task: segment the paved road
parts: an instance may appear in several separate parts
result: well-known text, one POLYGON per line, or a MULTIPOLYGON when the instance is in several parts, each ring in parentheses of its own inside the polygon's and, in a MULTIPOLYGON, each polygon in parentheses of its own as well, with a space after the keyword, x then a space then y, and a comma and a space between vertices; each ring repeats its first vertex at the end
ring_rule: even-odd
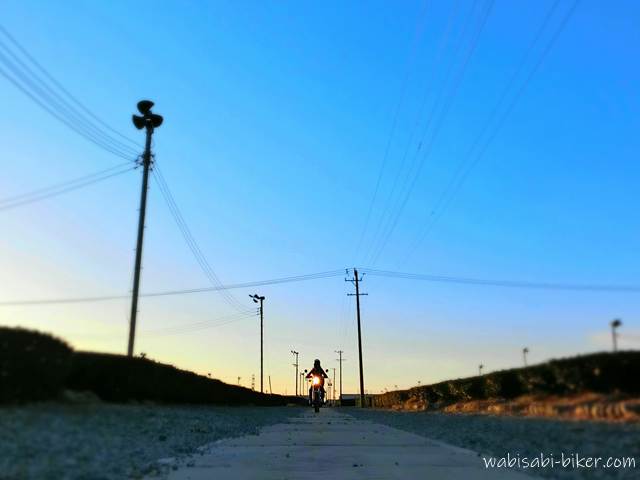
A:
POLYGON ((184 466, 170 473, 169 480, 225 480, 230 479, 293 480, 312 475, 318 478, 382 480, 399 479, 459 479, 463 480, 486 479, 532 479, 527 476, 512 471, 486 470, 481 459, 476 453, 382 425, 355 419, 334 409, 323 409, 317 415, 311 409, 285 423, 264 428, 259 435, 219 441, 205 449, 205 453, 194 457, 184 466))

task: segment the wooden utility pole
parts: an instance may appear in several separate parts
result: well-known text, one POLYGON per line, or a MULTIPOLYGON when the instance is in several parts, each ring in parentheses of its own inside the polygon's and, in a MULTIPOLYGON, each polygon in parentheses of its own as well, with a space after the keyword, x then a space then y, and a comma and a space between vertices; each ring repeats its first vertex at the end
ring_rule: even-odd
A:
POLYGON ((369 295, 366 293, 360 293, 359 288, 359 282, 363 280, 358 276, 358 272, 356 268, 354 268, 354 275, 352 279, 345 279, 355 285, 356 293, 347 295, 356 297, 358 340, 359 364, 360 395, 361 407, 366 408, 365 401, 366 403, 365 395, 363 373, 362 345, 361 332, 361 325, 360 302, 359 300, 360 296, 369 295))
POLYGON ((331 368, 333 369, 333 398, 332 398, 335 404, 335 399, 336 381, 336 369, 335 367, 331 368))
POLYGON ((339 355, 338 361, 339 363, 339 399, 341 402, 343 393, 342 390, 342 362, 346 359, 343 359, 342 355, 344 352, 343 350, 334 351, 339 355))
POLYGON ((295 356, 296 360, 294 364, 292 365, 295 367, 296 371, 295 390, 295 395, 298 396, 298 381, 299 377, 298 366, 299 368, 298 358, 299 352, 292 350, 291 349, 291 353, 295 356))
POLYGON ((163 121, 163 117, 152 113, 151 109, 155 103, 147 100, 138 102, 137 107, 142 116, 132 115, 132 121, 137 129, 146 129, 146 136, 145 149, 141 161, 143 168, 143 176, 142 183, 138 225, 133 287, 130 320, 130 324, 127 354, 129 357, 133 356, 134 350, 135 335, 137 316, 143 241, 146 211, 149 173, 152 165, 151 142, 154 129, 160 126, 163 121))
POLYGON ((263 303, 266 297, 255 294, 253 295, 248 295, 253 299, 254 303, 259 303, 260 319, 260 389, 261 393, 264 393, 263 386, 263 303))

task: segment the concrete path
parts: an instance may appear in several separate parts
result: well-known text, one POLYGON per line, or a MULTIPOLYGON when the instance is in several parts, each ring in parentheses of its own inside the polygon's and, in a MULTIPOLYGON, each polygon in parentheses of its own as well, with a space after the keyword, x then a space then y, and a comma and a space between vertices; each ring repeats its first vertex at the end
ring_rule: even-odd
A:
POLYGON ((273 425, 262 429, 259 435, 218 441, 204 449, 201 455, 196 455, 184 466, 172 471, 168 478, 172 480, 258 480, 294 480, 303 478, 384 480, 397 479, 409 480, 414 479, 523 479, 531 477, 509 470, 485 470, 483 460, 476 453, 382 425, 355 419, 334 409, 322 409, 318 415, 308 408, 302 415, 290 419, 290 423, 273 425))

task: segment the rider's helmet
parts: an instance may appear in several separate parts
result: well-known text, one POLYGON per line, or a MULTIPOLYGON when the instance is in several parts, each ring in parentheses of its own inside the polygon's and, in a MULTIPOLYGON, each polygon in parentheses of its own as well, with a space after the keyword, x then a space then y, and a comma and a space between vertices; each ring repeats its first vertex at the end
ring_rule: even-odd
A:
POLYGON ((314 367, 316 368, 320 368, 320 361, 319 359, 315 359, 314 362, 314 367))

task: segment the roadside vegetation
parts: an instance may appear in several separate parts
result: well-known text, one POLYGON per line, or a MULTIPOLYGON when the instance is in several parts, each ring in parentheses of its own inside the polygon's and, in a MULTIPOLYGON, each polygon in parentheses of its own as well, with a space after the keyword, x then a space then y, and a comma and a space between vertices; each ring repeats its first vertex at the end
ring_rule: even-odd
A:
POLYGON ((140 357, 129 357, 121 355, 74 351, 63 341, 43 333, 21 329, 0 327, 0 404, 16 404, 35 401, 55 400, 70 392, 83 392, 96 396, 103 401, 116 402, 144 401, 171 404, 265 405, 272 406, 298 402, 297 398, 278 395, 266 395, 240 386, 232 385, 188 371, 140 357))

